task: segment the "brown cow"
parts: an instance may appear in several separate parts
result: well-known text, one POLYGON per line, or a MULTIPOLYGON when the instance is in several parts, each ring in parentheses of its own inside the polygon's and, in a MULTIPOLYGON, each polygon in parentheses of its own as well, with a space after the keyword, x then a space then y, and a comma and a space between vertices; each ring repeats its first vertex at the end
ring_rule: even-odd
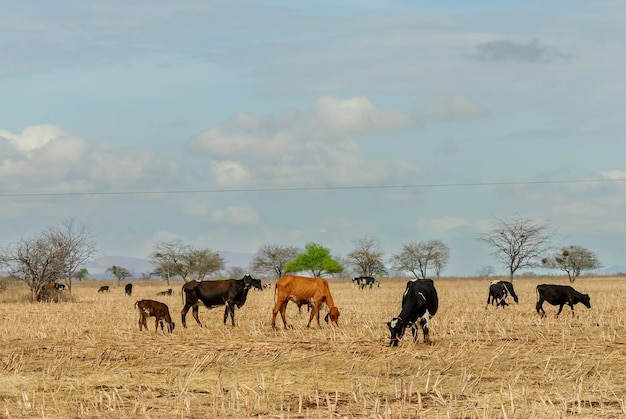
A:
POLYGON ((319 327, 320 325, 319 315, 321 307, 324 303, 328 307, 329 311, 325 317, 326 322, 330 321, 336 325, 338 324, 339 310, 334 304, 327 281, 322 278, 315 278, 287 275, 278 280, 275 287, 275 298, 277 293, 276 303, 272 315, 272 327, 275 328, 276 315, 280 312, 285 328, 289 327, 286 321, 285 313, 288 302, 292 301, 299 305, 310 303, 313 305, 307 327, 309 327, 315 316, 319 327))
POLYGON ((109 286, 102 286, 98 289, 98 293, 109 292, 109 286))
POLYGON ((164 322, 167 323, 167 327, 170 334, 174 329, 175 325, 171 318, 167 304, 152 300, 140 300, 135 303, 135 307, 139 309, 140 312, 139 325, 140 332, 142 330, 142 326, 148 329, 147 324, 147 317, 155 317, 155 331, 157 333, 159 322, 164 333, 164 322))

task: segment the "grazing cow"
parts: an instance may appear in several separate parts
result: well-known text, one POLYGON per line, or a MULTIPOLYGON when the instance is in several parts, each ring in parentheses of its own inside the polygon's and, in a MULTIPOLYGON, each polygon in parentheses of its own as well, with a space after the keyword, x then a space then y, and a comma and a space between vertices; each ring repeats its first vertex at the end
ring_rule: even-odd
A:
POLYGON ((54 289, 58 291, 66 291, 67 289, 66 284, 54 283, 54 289))
POLYGON ((102 286, 98 289, 98 293, 102 293, 107 292, 108 294, 109 290, 109 286, 102 286))
POLYGON ((265 282, 267 283, 263 284, 263 288, 271 288, 271 283, 269 282, 265 282))
POLYGON ((224 320, 225 325, 230 313, 232 326, 235 326, 234 317, 235 304, 239 309, 244 305, 250 288, 262 289, 261 281, 247 274, 241 279, 231 279, 216 281, 197 281, 193 280, 184 284, 182 290, 184 307, 181 311, 182 324, 186 329, 186 315, 190 308, 192 308, 192 315, 201 328, 203 326, 198 317, 198 309, 200 304, 204 304, 208 308, 212 308, 225 305, 224 320))
POLYGON ((387 323, 389 329, 391 333, 390 342, 390 346, 398 346, 398 341, 402 338, 407 327, 411 327, 414 341, 418 342, 418 331, 417 326, 418 320, 423 332, 425 343, 429 343, 429 331, 428 327, 429 319, 435 315, 438 309, 438 297, 437 292, 431 279, 408 281, 402 300, 402 308, 400 314, 387 323))
POLYGON ((378 286, 380 285, 378 281, 375 278, 366 276, 361 276, 359 277, 354 277, 353 280, 362 290, 367 286, 369 286, 370 290, 374 284, 378 286))
POLYGON ((506 301, 507 296, 511 295, 515 303, 518 304, 519 299, 514 290, 512 282, 506 281, 501 281, 495 280, 491 282, 489 290, 489 294, 487 302, 487 305, 496 303, 496 307, 501 305, 503 308, 507 305, 509 305, 506 301))
POLYGON ((314 317, 317 317, 317 322, 320 327, 320 309, 324 303, 328 307, 329 311, 325 317, 327 324, 329 320, 337 326, 340 313, 338 309, 334 304, 327 281, 322 278, 314 278, 288 275, 279 279, 275 286, 275 304, 272 315, 272 327, 275 328, 276 315, 280 312, 285 328, 289 327, 286 321, 285 313, 288 302, 293 301, 300 307, 305 304, 312 304, 312 307, 307 327, 309 327, 314 317))
POLYGON ((574 304, 581 303, 588 308, 591 308, 590 299, 589 295, 580 293, 570 286, 542 284, 536 287, 538 299, 536 306, 536 311, 542 316, 546 316, 542 306, 544 301, 546 301, 552 305, 559 305, 559 309, 556 315, 558 317, 562 310, 565 304, 569 305, 571 309, 572 315, 574 315, 574 304))
POLYGON ((125 286, 125 293, 127 296, 131 296, 132 295, 132 291, 133 285, 130 283, 125 286))
POLYGON ((171 333, 174 329, 175 325, 171 318, 167 304, 152 300, 140 300, 135 303, 135 307, 139 309, 140 314, 139 323, 139 330, 141 331, 143 325, 148 331, 147 322, 147 317, 155 317, 155 332, 158 332, 158 327, 159 323, 163 332, 164 332, 164 321, 167 325, 168 331, 171 333))
POLYGON ((170 287, 168 290, 159 292, 158 291, 157 296, 171 296, 173 293, 173 291, 170 287))

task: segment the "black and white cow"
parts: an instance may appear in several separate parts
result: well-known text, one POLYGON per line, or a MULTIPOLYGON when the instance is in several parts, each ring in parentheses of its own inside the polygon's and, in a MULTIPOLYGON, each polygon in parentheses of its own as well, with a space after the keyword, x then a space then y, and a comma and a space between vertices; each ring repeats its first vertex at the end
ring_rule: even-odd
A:
POLYGON ((367 276, 361 276, 359 277, 354 277, 353 279, 353 283, 357 285, 360 289, 364 289, 367 285, 371 289, 373 285, 381 286, 380 285, 380 283, 375 278, 367 276))
POLYGON ((398 341, 402 338, 407 327, 411 327, 414 341, 418 342, 418 332, 417 325, 418 321, 422 329, 424 337, 424 342, 429 343, 429 333, 428 324, 431 317, 435 315, 438 309, 438 297, 437 292, 431 279, 422 279, 408 282, 402 299, 402 308, 400 314, 387 323, 389 329, 391 333, 390 342, 390 346, 398 346, 398 341))
POLYGON ((544 301, 546 301, 552 305, 559 305, 559 309, 556 316, 558 317, 562 310, 565 304, 569 305, 571 309, 572 315, 574 315, 574 304, 581 303, 588 308, 591 308, 590 299, 589 295, 580 293, 570 286, 546 284, 541 284, 536 287, 538 299, 536 306, 536 311, 542 316, 546 316, 542 306, 544 301))
POLYGON ((506 281, 502 281, 496 280, 491 282, 489 290, 489 294, 487 302, 487 306, 490 304, 495 304, 504 307, 509 304, 506 301, 506 299, 509 295, 512 296, 515 303, 518 304, 519 299, 514 290, 512 282, 506 281))

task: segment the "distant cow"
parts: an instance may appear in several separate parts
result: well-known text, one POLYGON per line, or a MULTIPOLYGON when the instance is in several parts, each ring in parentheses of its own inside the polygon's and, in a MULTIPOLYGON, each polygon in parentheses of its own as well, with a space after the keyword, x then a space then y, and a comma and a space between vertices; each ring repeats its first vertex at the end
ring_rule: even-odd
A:
POLYGON ((170 333, 174 330, 175 325, 171 318, 167 304, 152 300, 140 300, 135 303, 135 307, 139 309, 140 314, 139 323, 139 330, 142 331, 142 326, 148 329, 147 324, 147 317, 155 317, 155 332, 158 332, 158 326, 160 323, 162 331, 164 331, 164 324, 165 322, 170 333))
POLYGON ((265 282, 267 283, 263 284, 263 288, 271 288, 271 286, 272 286, 270 282, 265 282))
POLYGON ((280 312, 285 328, 288 328, 285 315, 286 307, 289 301, 295 302, 299 307, 304 304, 313 304, 307 326, 309 328, 312 321, 316 316, 318 325, 320 327, 320 309, 324 303, 328 307, 329 311, 325 317, 327 323, 329 320, 337 326, 340 313, 338 309, 335 305, 329 289, 328 282, 322 278, 315 278, 287 275, 279 279, 275 286, 275 304, 272 315, 272 327, 275 328, 276 315, 280 312))
POLYGON ((201 328, 203 326, 198 317, 198 311, 199 305, 203 304, 208 308, 212 308, 225 305, 224 320, 225 325, 230 313, 232 326, 235 326, 234 317, 235 306, 241 308, 245 302, 250 288, 262 289, 261 281, 247 274, 241 279, 231 279, 216 281, 197 281, 193 280, 184 284, 182 288, 182 293, 184 306, 181 312, 182 324, 186 329, 186 315, 190 308, 192 308, 192 315, 201 328))
POLYGON ((538 299, 536 306, 536 311, 542 316, 546 316, 542 306, 544 301, 546 301, 552 305, 559 305, 559 309, 556 316, 558 317, 562 310, 564 305, 568 304, 571 309, 572 315, 574 315, 574 304, 581 303, 588 308, 591 308, 590 299, 589 295, 580 293, 570 286, 542 284, 536 287, 538 299))
POLYGON ((125 293, 127 296, 131 296, 132 295, 132 291, 133 285, 130 283, 125 286, 125 293))
POLYGON ((158 291, 157 296, 171 296, 173 293, 173 291, 170 287, 168 290, 159 292, 158 291))
POLYGON ((109 291, 109 286, 102 286, 98 289, 98 293, 110 292, 109 291))
POLYGON ((402 338, 407 327, 411 327, 414 341, 418 342, 418 331, 417 326, 418 320, 423 332, 424 338, 424 342, 430 342, 428 325, 429 319, 437 313, 438 307, 438 297, 437 292, 431 279, 408 281, 402 300, 402 308, 400 314, 387 323, 389 329, 391 333, 390 342, 390 346, 398 346, 398 341, 402 338))
POLYGON ((361 276, 359 277, 355 277, 353 278, 353 282, 357 284, 360 288, 360 289, 364 289, 367 285, 371 289, 373 285, 377 285, 378 286, 380 285, 378 281, 375 278, 367 276, 361 276))
POLYGON ((497 308, 498 305, 504 307, 509 304, 506 301, 507 296, 512 296, 515 303, 518 304, 519 299, 514 290, 512 282, 506 281, 500 281, 496 280, 491 282, 489 290, 489 294, 487 302, 487 306, 495 303, 497 308))
POLYGON ((54 289, 58 291, 65 291, 67 290, 67 286, 65 284, 55 283, 54 284, 54 289))

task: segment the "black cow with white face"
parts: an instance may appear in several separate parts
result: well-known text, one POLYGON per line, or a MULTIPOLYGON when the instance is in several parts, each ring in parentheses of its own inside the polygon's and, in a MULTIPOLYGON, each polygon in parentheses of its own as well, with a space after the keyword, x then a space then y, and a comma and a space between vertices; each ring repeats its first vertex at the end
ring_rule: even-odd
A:
POLYGON ((538 301, 536 305, 536 311, 542 316, 546 316, 542 306, 544 301, 546 301, 552 305, 559 305, 559 309, 556 316, 558 317, 562 310, 565 304, 569 305, 571 309, 572 315, 574 315, 574 304, 581 303, 588 308, 591 308, 590 299, 589 295, 580 293, 570 286, 546 284, 537 285, 536 291, 537 290, 538 301))
POLYGON ((380 285, 380 283, 373 277, 365 276, 361 276, 359 277, 354 277, 353 279, 353 283, 355 283, 360 289, 364 289, 367 285, 371 289, 373 285, 381 286, 380 285))
POLYGON ((398 346, 398 341, 402 338, 407 327, 411 327, 414 341, 418 342, 418 335, 417 322, 422 329, 425 343, 429 343, 429 331, 428 327, 429 319, 436 314, 438 307, 438 297, 437 292, 431 279, 422 279, 407 282, 407 286, 402 299, 402 308, 400 314, 387 323, 389 329, 391 333, 390 342, 390 346, 398 346))
POLYGON ((506 281, 501 281, 495 280, 490 284, 488 300, 487 301, 487 305, 496 303, 494 304, 504 307, 509 304, 505 301, 509 294, 517 305, 519 300, 514 290, 512 282, 506 281))

